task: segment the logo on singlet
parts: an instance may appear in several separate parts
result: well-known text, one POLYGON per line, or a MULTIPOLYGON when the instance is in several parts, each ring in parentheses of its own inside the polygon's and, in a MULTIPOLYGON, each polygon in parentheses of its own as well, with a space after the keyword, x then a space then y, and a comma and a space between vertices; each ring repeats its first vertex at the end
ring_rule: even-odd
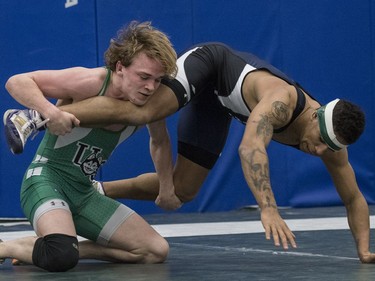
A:
POLYGON ((77 144, 78 148, 74 157, 73 162, 76 166, 79 166, 84 175, 89 177, 91 181, 92 180, 94 179, 97 172, 101 165, 103 165, 106 161, 101 158, 100 154, 102 150, 102 149, 94 146, 90 146, 84 143, 78 142, 77 144), (86 158, 87 151, 90 151, 90 153, 86 158))

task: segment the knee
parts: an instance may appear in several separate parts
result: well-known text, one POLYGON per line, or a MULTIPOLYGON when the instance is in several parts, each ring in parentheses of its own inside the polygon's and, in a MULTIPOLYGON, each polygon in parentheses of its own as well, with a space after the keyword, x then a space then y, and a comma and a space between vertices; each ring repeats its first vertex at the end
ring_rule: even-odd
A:
POLYGON ((76 266, 79 260, 78 241, 76 237, 66 235, 62 234, 51 234, 44 237, 38 238, 35 243, 32 255, 32 259, 34 264, 39 267, 51 272, 61 272, 66 271, 76 266))
POLYGON ((175 183, 177 182, 174 183, 175 187, 175 193, 182 203, 186 203, 192 201, 196 196, 199 190, 199 187, 195 187, 185 185, 180 183, 175 183))
POLYGON ((195 198, 196 194, 188 193, 182 191, 180 192, 176 192, 176 196, 179 198, 182 203, 187 203, 191 201, 195 198))
POLYGON ((198 192, 199 188, 200 187, 196 188, 195 186, 189 184, 187 181, 185 182, 180 181, 179 179, 175 177, 174 179, 175 193, 176 195, 182 203, 186 203, 192 201, 196 196, 198 192))
POLYGON ((145 255, 143 260, 142 263, 162 263, 167 259, 169 252, 169 245, 167 241, 163 238, 161 237, 162 238, 156 241, 150 246, 145 255))
POLYGON ((196 197, 200 190, 210 170, 199 165, 186 158, 179 154, 176 163, 174 170, 173 180, 175 189, 175 195, 179 198, 181 202, 186 203, 192 201, 196 197))

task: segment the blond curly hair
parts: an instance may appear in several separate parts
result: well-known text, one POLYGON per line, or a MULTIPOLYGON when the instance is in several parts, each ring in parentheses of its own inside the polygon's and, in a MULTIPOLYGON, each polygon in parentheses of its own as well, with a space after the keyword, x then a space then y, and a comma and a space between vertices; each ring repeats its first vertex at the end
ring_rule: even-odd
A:
POLYGON ((110 40, 110 44, 104 55, 106 66, 110 68, 113 72, 115 70, 117 62, 120 61, 124 67, 128 67, 139 53, 143 52, 148 56, 161 62, 166 76, 169 78, 174 78, 177 72, 177 67, 176 63, 177 57, 176 53, 167 35, 156 28, 152 27, 151 22, 144 22, 140 23, 136 21, 132 21, 129 25, 119 30, 117 37, 110 40))

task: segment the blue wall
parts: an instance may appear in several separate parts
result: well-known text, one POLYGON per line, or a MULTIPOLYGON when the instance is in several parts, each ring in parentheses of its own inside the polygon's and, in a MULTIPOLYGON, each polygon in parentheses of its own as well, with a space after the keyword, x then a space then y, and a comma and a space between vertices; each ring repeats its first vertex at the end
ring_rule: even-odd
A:
MULTIPOLYGON (((374 151, 369 141, 374 138, 375 48, 375 3, 371 0, 356 1, 352 0, 342 0, 339 4, 334 0, 267 0, 263 1, 251 0, 216 1, 182 0, 145 1, 115 0, 79 0, 77 5, 65 9, 65 0, 48 0, 28 1, 0 1, 0 63, 1 69, 0 84, 4 85, 8 77, 14 74, 39 69, 56 69, 74 66, 94 67, 103 64, 103 55, 109 41, 120 27, 134 19, 141 21, 150 20, 155 26, 168 33, 178 52, 198 42, 211 41, 222 41, 238 49, 252 52, 274 64, 299 82, 318 99, 325 102, 337 97, 349 99, 357 103, 365 110, 367 117, 366 131, 359 141, 349 149, 351 163, 356 171, 359 184, 369 203, 374 203, 375 198, 374 183, 374 151)), ((335 205, 342 204, 320 160, 272 142, 269 149, 272 185, 279 205, 295 207, 335 205)), ((192 202, 183 207, 179 212, 229 210, 255 203, 242 175, 237 150, 243 131, 243 126, 234 121, 231 128, 231 134, 221 158, 209 176, 198 197, 192 202)), ((24 154, 13 156, 7 149, 1 125, 0 186, 0 217, 23 217, 19 202, 19 189, 23 173, 32 158, 42 133, 29 143, 24 154)), ((101 171, 100 178, 107 180, 134 176, 153 169, 148 150, 148 134, 144 129, 123 145, 101 171)), ((127 201, 123 201, 141 214, 161 212, 152 202, 127 201)), ((19 106, 2 87, 0 107, 1 111, 19 106)), ((177 114, 168 118, 172 142, 176 142, 177 114)))

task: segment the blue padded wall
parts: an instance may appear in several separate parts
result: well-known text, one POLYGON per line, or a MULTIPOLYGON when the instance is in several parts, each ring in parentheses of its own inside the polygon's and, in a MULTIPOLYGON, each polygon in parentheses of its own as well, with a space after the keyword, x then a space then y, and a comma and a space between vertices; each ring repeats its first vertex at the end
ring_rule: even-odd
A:
MULTIPOLYGON (((1 55, 0 59, 1 73, 0 77, 1 91, 1 99, 0 106, 2 115, 7 108, 20 108, 20 105, 13 100, 4 88, 6 80, 13 74, 40 69, 57 69, 75 66, 95 67, 97 63, 97 48, 95 1, 82 1, 77 6, 67 9, 65 7, 65 1, 52 1, 48 0, 28 1, 14 0, 16 1, 0 1, 0 35, 1 39, 0 46, 1 55)), ((0 217, 23 217, 19 201, 19 192, 23 174, 32 159, 42 134, 38 135, 34 140, 28 143, 25 152, 21 155, 13 156, 8 150, 4 137, 3 126, 0 126, 1 140, 1 147, 0 166, 1 170, 0 185, 0 217)))
MULTIPOLYGON (((42 68, 54 69, 79 65, 90 67, 103 65, 103 54, 112 38, 120 27, 132 20, 149 21, 169 35, 177 51, 181 51, 193 44, 208 41, 222 41, 240 50, 252 52, 274 64, 303 85, 308 91, 323 103, 338 97, 354 101, 366 111, 367 125, 365 133, 357 143, 349 148, 350 161, 356 171, 358 182, 369 203, 374 203, 375 197, 374 184, 374 151, 371 147, 371 140, 374 136, 375 45, 375 6, 372 0, 357 1, 342 0, 338 9, 337 1, 327 0, 312 1, 284 0, 249 1, 237 0, 230 1, 166 0, 161 1, 99 0, 78 1, 78 5, 65 9, 65 0, 53 1, 44 0, 30 1, 0 1, 0 34, 3 39, 0 43, 2 73, 0 81, 2 85, 11 74, 42 68)), ((269 148, 271 178, 274 192, 279 205, 296 207, 337 205, 341 203, 326 171, 320 160, 272 142, 269 148)), ((221 158, 210 174, 197 198, 182 208, 180 212, 229 210, 256 203, 243 178, 237 151, 244 127, 235 120, 232 125, 229 138, 221 158)), ((2 127, 0 166, 2 173, 0 181, 0 217, 22 217, 18 197, 19 187, 24 170, 33 156, 40 136, 28 144, 25 154, 12 156, 6 147, 2 127)), ((144 128, 119 149, 103 168, 99 177, 106 180, 130 177, 153 170, 148 148, 148 133, 144 128)), ((162 212, 151 202, 140 202, 125 200, 124 202, 140 213, 162 212)), ((175 153, 177 114, 167 119, 175 153)), ((1 111, 18 105, 2 90, 1 111)))

